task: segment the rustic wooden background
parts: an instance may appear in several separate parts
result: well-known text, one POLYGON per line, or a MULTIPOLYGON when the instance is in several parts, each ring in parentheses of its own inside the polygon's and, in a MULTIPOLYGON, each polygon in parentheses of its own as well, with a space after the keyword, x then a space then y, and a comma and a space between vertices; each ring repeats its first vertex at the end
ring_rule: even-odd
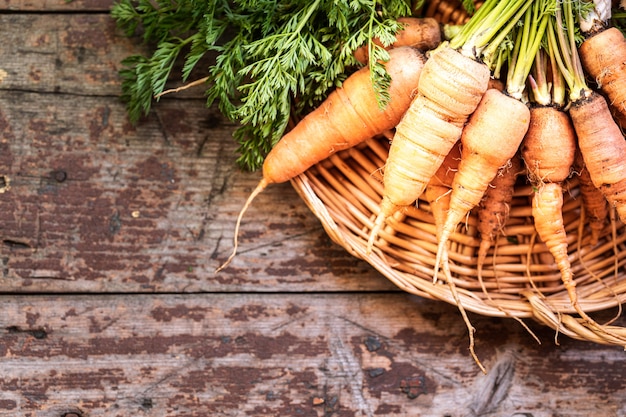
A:
POLYGON ((256 199, 243 224, 240 254, 222 274, 213 271, 230 254, 235 217, 260 175, 237 170, 233 126, 214 109, 205 108, 201 90, 164 97, 142 124, 130 126, 120 99, 119 61, 144 49, 137 39, 126 39, 108 15, 112 0, 1 0, 0 5, 0 304, 0 415, 49 417, 128 416, 537 416, 626 416, 626 355, 622 349, 555 337, 552 331, 528 322, 543 342, 539 344, 515 321, 469 315, 477 330, 477 352, 489 373, 484 376, 468 354, 467 330, 456 307, 402 293, 365 263, 354 259, 328 239, 321 226, 289 184, 274 185, 256 199))

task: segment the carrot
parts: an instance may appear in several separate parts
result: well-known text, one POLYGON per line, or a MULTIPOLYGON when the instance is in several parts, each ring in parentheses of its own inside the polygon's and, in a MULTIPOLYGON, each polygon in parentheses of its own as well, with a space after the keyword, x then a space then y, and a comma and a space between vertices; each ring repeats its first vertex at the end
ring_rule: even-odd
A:
POLYGON ((451 150, 444 160, 442 164, 435 174, 428 183, 423 194, 425 199, 430 205, 436 228, 436 234, 439 239, 449 206, 450 196, 454 176, 461 158, 461 147, 459 142, 458 145, 453 146, 451 150))
MULTIPOLYGON (((477 254, 477 273, 479 281, 482 281, 482 269, 487 253, 497 236, 501 231, 509 216, 510 205, 512 201, 515 182, 522 169, 521 162, 518 153, 505 166, 501 167, 497 174, 485 192, 483 197, 478 205, 477 215, 478 221, 478 230, 480 238, 480 242, 477 254)), ((489 82, 488 89, 495 89, 500 91, 504 91, 505 85, 501 80, 492 78, 489 82)))
POLYGON ((531 108, 531 123, 521 149, 522 156, 529 172, 529 177, 535 191, 532 200, 532 212, 535 228, 540 239, 545 243, 553 257, 561 274, 561 278, 570 295, 573 304, 576 304, 575 286, 570 262, 568 256, 568 243, 562 214, 563 196, 562 182, 570 175, 576 152, 576 137, 568 114, 551 105, 531 108))
POLYGON ((447 246, 450 236, 469 211, 479 204, 484 194, 502 166, 506 165, 516 153, 528 129, 530 118, 529 109, 521 101, 514 99, 495 89, 488 89, 464 129, 461 137, 462 149, 461 161, 453 182, 450 206, 439 243, 435 265, 434 281, 436 281, 438 268, 442 261, 447 271, 447 246))
POLYGON ((621 221, 626 223, 626 163, 626 143, 619 128, 612 117, 607 103, 603 96, 593 92, 590 97, 573 103, 569 110, 578 140, 580 151, 593 183, 603 194, 612 206, 614 206, 621 221))
POLYGON ((415 94, 419 77, 425 62, 425 56, 418 50, 411 47, 401 47, 390 50, 390 60, 384 65, 391 78, 389 89, 390 100, 384 109, 380 109, 375 92, 371 84, 369 71, 366 67, 356 72, 346 79, 341 88, 334 90, 322 104, 310 113, 279 141, 266 158, 263 165, 263 177, 244 205, 237 219, 235 231, 233 254, 216 270, 219 271, 228 265, 237 252, 237 237, 242 217, 252 200, 270 184, 285 182, 304 172, 313 165, 341 150, 349 148, 361 142, 396 126, 410 104, 415 94))
POLYGON ((469 115, 474 111, 486 89, 490 77, 489 68, 448 47, 433 50, 423 69, 419 80, 417 96, 396 128, 384 170, 384 190, 381 206, 368 240, 367 251, 370 252, 379 231, 388 217, 401 209, 412 205, 424 191, 428 183, 461 135, 463 127, 469 115))
MULTIPOLYGON (((612 116, 605 98, 597 93, 591 92, 589 97, 580 99, 571 104, 569 112, 578 140, 579 149, 594 186, 600 190, 610 204, 614 206, 621 221, 626 222, 626 163, 626 143, 618 126, 612 116)), ((562 279, 571 301, 572 305, 588 326, 592 326, 605 337, 611 340, 617 340, 626 347, 626 338, 616 334, 602 325, 598 324, 583 311, 578 302, 575 282, 565 275, 562 279)))
POLYGON ((578 52, 584 69, 596 82, 598 86, 606 95, 613 113, 618 123, 622 128, 626 128, 626 39, 619 29, 612 27, 597 33, 586 39, 580 46, 578 52))
POLYGON ((591 245, 596 245, 605 226, 609 213, 607 201, 600 190, 596 188, 592 181, 588 170, 584 163, 582 156, 578 150, 575 160, 575 170, 579 176, 579 189, 581 194, 583 210, 591 232, 591 245))
POLYGON ((501 232, 509 216, 510 208, 514 192, 514 186, 518 176, 522 171, 522 166, 519 154, 517 154, 510 159, 510 163, 502 167, 490 184, 478 206, 477 214, 478 222, 477 228, 480 236, 480 242, 477 254, 477 271, 479 282, 482 278, 482 269, 488 252, 496 238, 501 232))
POLYGON ((532 201, 532 215, 534 219, 535 229, 538 235, 545 244, 555 260, 558 268, 561 274, 561 279, 568 293, 572 305, 579 310, 578 299, 575 284, 568 256, 568 247, 562 213, 563 201, 563 187, 558 183, 544 183, 539 186, 534 195, 532 201))
MULTIPOLYGON (((410 17, 401 17, 396 20, 402 24, 402 28, 396 34, 396 40, 390 45, 384 48, 387 49, 396 48, 402 46, 410 46, 425 51, 433 49, 439 45, 442 40, 441 28, 437 20, 433 18, 426 17, 422 18, 410 17)), ((354 56, 356 60, 363 64, 367 63, 369 56, 369 45, 364 45, 354 50, 354 56)), ((371 41, 376 45, 385 47, 377 37, 371 41)))

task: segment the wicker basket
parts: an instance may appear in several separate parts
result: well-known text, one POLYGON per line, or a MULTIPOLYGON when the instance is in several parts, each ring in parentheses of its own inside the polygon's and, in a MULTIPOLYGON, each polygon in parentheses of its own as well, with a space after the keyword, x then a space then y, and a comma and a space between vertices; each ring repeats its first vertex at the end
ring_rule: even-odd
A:
MULTIPOLYGON (((292 181, 297 191, 323 225, 330 238, 356 257, 365 260, 401 289, 420 296, 444 301, 469 311, 488 316, 509 317, 517 319, 532 318, 572 338, 605 344, 626 345, 626 329, 610 323, 599 324, 588 320, 576 313, 562 284, 560 274, 549 251, 536 235, 531 212, 532 188, 523 177, 517 184, 509 218, 498 241, 492 246, 482 272, 482 280, 477 279, 476 257, 479 241, 476 228, 477 220, 474 211, 451 238, 450 257, 453 282, 433 282, 434 267, 437 244, 434 221, 428 202, 422 201, 388 221, 386 229, 380 233, 381 241, 370 255, 366 254, 367 239, 379 207, 382 191, 381 169, 385 164, 390 138, 381 136, 369 140, 360 146, 335 154, 292 181)), ((563 212, 569 243, 569 253, 581 307, 587 313, 616 308, 618 317, 626 295, 626 273, 622 270, 626 259, 624 224, 610 218, 599 242, 593 245, 581 206, 578 185, 575 178, 567 184, 563 212)), ((467 18, 457 1, 438 1, 425 6, 424 13, 446 22, 461 23, 467 18)))

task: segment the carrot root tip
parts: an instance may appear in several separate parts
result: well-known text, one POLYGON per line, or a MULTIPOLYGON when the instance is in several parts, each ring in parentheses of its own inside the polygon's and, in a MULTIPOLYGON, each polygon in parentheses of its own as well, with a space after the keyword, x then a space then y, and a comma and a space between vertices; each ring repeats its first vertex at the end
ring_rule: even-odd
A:
POLYGON ((398 211, 399 207, 392 203, 388 198, 384 197, 382 201, 380 206, 380 210, 375 220, 367 242, 366 253, 368 256, 370 255, 377 237, 380 231, 385 224, 387 219, 397 211, 398 211))
POLYGON ((434 265, 433 284, 437 283, 438 277, 439 269, 443 264, 444 268, 448 265, 448 256, 447 247, 450 234, 449 230, 445 226, 439 241, 437 252, 434 265))
POLYGON ((233 250, 231 254, 224 263, 215 270, 215 274, 221 271, 230 264, 232 260, 236 255, 238 247, 238 237, 240 226, 243 216, 251 204, 255 197, 259 194, 269 185, 269 181, 263 178, 247 199, 238 216, 236 222, 233 244, 233 250))

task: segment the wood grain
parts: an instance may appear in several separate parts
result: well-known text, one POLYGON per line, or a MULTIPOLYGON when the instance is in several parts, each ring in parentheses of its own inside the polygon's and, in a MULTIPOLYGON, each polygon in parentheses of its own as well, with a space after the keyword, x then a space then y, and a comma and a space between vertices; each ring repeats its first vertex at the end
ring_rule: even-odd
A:
MULTIPOLYGON (((39 296, 2 297, 3 313, 0 319, 0 365, 4 371, 0 383, 0 402, 8 412, 19 410, 32 416, 51 417, 73 412, 85 416, 247 416, 553 416, 624 415, 626 362, 620 349, 594 347, 588 343, 563 340, 560 347, 549 342, 539 346, 521 327, 508 321, 473 317, 478 330, 478 352, 490 372, 483 376, 467 353, 466 329, 454 307, 401 294, 320 295, 286 294, 201 294, 195 295, 132 295, 59 297, 39 296)), ((538 328, 539 335, 551 339, 552 333, 538 328)))
POLYGON ((107 12, 117 0, 0 0, 0 10, 6 10, 15 12, 19 11, 24 12, 57 12, 61 11, 65 12, 69 11, 92 12, 107 12))
POLYGON ((202 102, 163 100, 150 118, 134 129, 126 120, 124 107, 117 98, 34 93, 9 91, 0 96, 0 123, 2 127, 0 174, 10 179, 10 190, 0 195, 0 231, 2 235, 0 287, 1 291, 69 291, 130 292, 153 291, 175 292, 248 290, 253 291, 302 291, 376 289, 393 288, 364 263, 355 260, 328 239, 319 223, 288 183, 272 187, 256 201, 248 214, 240 235, 241 251, 230 268, 215 275, 214 270, 231 252, 235 217, 259 177, 257 173, 242 173, 236 167, 235 143, 231 136, 233 126, 225 122, 215 110, 205 109, 202 102))
POLYGON ((136 126, 128 124, 124 104, 120 101, 119 60, 132 52, 130 41, 110 35, 115 30, 107 15, 17 15, 0 15, 19 36, 47 39, 42 44, 16 41, 26 52, 8 49, 0 61, 8 74, 0 87, 5 89, 0 99, 0 176, 10 182, 10 190, 0 195, 1 264, 0 291, 192 292, 197 291, 296 291, 392 289, 392 285, 366 265, 331 243, 321 226, 288 183, 274 186, 256 200, 248 214, 240 235, 241 251, 230 268, 217 275, 213 272, 231 251, 236 216, 260 174, 240 172, 235 164, 237 145, 232 137, 233 127, 215 108, 207 109, 203 99, 172 97, 161 100, 148 117, 136 126), (43 36, 17 30, 35 20, 43 36), (68 28, 86 35, 75 37, 81 46, 64 40, 68 28), (26 76, 18 70, 26 61, 39 77, 26 76), (90 50, 91 59, 67 58, 78 50, 90 50), (103 44, 94 50, 91 46, 101 36, 103 44), (63 64, 48 70, 59 59, 63 64))
MULTIPOLYGON (((121 92, 119 70, 125 67, 121 61, 132 55, 147 55, 152 51, 142 40, 140 36, 128 37, 119 29, 111 15, 106 10, 99 13, 70 13, 66 10, 61 13, 49 12, 42 14, 32 12, 24 14, 14 13, 0 14, 0 21, 5 41, 0 49, 0 55, 3 59, 0 64, 0 90, 13 90, 95 96, 110 96, 119 97, 121 92)), ((207 75, 201 70, 214 61, 215 55, 207 52, 206 56, 190 74, 190 80, 202 78, 207 75)), ((184 90, 176 94, 175 98, 204 99, 204 90, 199 87, 194 89, 184 90)), ((171 81, 167 83, 167 89, 183 85, 180 79, 180 64, 176 64, 173 69, 171 81)), ((72 10, 83 10, 75 5, 72 10)))
POLYGON ((138 40, 122 37, 107 12, 113 1, 0 0, 0 31, 4 41, 0 49, 0 369, 0 415, 29 417, 160 416, 444 416, 457 417, 626 416, 623 350, 560 337, 556 345, 552 331, 528 322, 543 344, 538 344, 516 321, 469 315, 476 329, 477 353, 489 372, 483 376, 468 353, 467 330, 456 307, 402 293, 368 265, 334 245, 289 184, 274 185, 256 199, 242 224, 240 252, 230 267, 216 275, 213 271, 231 251, 235 217, 260 174, 240 172, 235 163, 237 146, 232 137, 235 126, 205 104, 200 90, 164 97, 138 126, 129 125, 120 95, 119 62, 129 54, 146 52, 138 40))
POLYGON ((142 54, 146 51, 138 41, 127 38, 116 29, 114 20, 107 13, 93 14, 39 14, 35 13, 23 14, 0 14, 0 23, 5 41, 0 51, 2 58, 0 65, 2 73, 0 88, 53 93, 67 93, 96 96, 109 95, 119 96, 120 91, 118 71, 122 68, 121 60, 132 54, 142 54))

